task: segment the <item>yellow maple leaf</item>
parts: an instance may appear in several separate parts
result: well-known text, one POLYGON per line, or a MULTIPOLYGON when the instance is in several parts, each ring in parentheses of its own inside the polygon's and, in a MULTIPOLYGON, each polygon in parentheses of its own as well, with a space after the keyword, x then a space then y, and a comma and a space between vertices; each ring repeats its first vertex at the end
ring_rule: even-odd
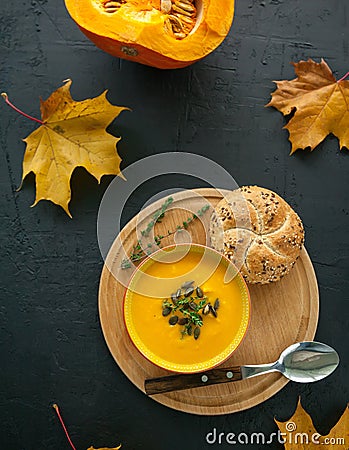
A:
POLYGON ((345 450, 349 448, 349 407, 346 408, 343 414, 337 423, 327 435, 323 436, 318 433, 314 426, 311 418, 303 408, 299 399, 296 410, 292 417, 289 420, 282 422, 275 420, 284 440, 285 450, 319 450, 319 448, 326 450, 331 449, 338 449, 345 450))
POLYGON ((96 449, 93 447, 89 447, 88 450, 119 450, 121 447, 121 445, 115 448, 102 448, 96 449))
POLYGON ((318 63, 310 59, 306 61, 301 61, 297 63, 293 63, 297 77, 293 80, 276 81, 277 88, 272 94, 272 100, 265 106, 273 106, 285 115, 295 112, 293 116, 285 127, 289 132, 289 139, 292 145, 291 154, 298 149, 304 149, 308 147, 312 150, 332 132, 339 140, 341 150, 344 146, 349 149, 349 81, 344 81, 345 77, 337 81, 328 65, 323 59, 318 63))
POLYGON ((26 147, 23 163, 23 170, 22 181, 32 171, 36 177, 36 198, 33 207, 43 198, 61 206, 70 217, 69 204, 71 197, 70 179, 76 167, 82 166, 100 182, 102 175, 120 175, 120 165, 121 159, 116 150, 116 145, 119 139, 106 132, 106 127, 126 108, 112 105, 106 98, 107 91, 103 92, 100 96, 82 101, 74 101, 70 95, 71 80, 66 80, 64 85, 51 94, 46 101, 41 101, 40 107, 42 118, 42 125, 25 139, 26 147))

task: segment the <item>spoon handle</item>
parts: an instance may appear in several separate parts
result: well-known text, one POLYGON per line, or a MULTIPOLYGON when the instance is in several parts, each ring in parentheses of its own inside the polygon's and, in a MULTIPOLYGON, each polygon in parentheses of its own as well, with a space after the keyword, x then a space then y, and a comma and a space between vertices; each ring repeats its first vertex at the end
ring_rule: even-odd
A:
POLYGON ((192 388, 241 380, 242 378, 241 369, 240 365, 236 367, 213 369, 205 373, 187 374, 179 374, 145 380, 145 392, 149 395, 158 394, 175 391, 192 388))

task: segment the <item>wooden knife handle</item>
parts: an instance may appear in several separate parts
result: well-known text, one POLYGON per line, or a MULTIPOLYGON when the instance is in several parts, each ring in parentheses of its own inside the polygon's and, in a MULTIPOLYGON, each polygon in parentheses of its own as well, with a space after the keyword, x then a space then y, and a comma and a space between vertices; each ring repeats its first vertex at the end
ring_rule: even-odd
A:
POLYGON ((241 380, 242 378, 240 365, 235 367, 214 369, 207 372, 203 372, 194 374, 179 374, 145 380, 145 390, 146 394, 151 395, 199 387, 241 380))

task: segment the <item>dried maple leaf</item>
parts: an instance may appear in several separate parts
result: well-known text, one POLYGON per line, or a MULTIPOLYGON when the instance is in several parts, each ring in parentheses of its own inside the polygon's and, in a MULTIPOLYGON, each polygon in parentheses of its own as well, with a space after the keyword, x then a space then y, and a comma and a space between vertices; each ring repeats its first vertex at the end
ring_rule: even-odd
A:
POLYGON ((311 418, 303 408, 299 399, 296 410, 292 417, 288 420, 284 422, 280 422, 275 419, 277 425, 282 434, 284 440, 285 450, 318 450, 321 445, 321 449, 347 449, 349 444, 349 407, 346 408, 343 414, 337 423, 332 429, 328 435, 322 436, 316 431, 311 418))
MULTIPOLYGON (((70 93, 71 80, 66 80, 65 84, 50 95, 46 101, 39 100, 42 120, 32 119, 42 124, 23 141, 27 144, 24 157, 22 181, 32 171, 36 176, 36 198, 33 207, 42 199, 49 200, 61 206, 70 217, 69 204, 71 197, 70 179, 76 167, 82 166, 100 182, 102 176, 107 174, 112 175, 120 175, 120 158, 116 150, 116 145, 119 139, 106 132, 106 127, 126 108, 112 105, 106 98, 107 90, 97 97, 78 102, 73 100, 70 93)), ((6 94, 2 94, 10 105, 23 114, 31 118, 13 106, 8 100, 6 94)))
POLYGON ((273 106, 285 115, 295 112, 293 116, 285 127, 289 132, 289 139, 292 145, 291 154, 298 149, 304 149, 308 147, 312 150, 332 132, 339 140, 341 148, 345 147, 349 149, 349 81, 344 81, 344 77, 337 81, 327 63, 322 58, 321 63, 317 63, 310 59, 306 61, 301 61, 297 63, 293 63, 297 77, 293 80, 276 81, 277 88, 272 94, 272 100, 265 106, 273 106))
POLYGON ((89 449, 87 450, 119 450, 121 447, 121 445, 115 448, 102 448, 96 449, 93 447, 89 447, 89 449))

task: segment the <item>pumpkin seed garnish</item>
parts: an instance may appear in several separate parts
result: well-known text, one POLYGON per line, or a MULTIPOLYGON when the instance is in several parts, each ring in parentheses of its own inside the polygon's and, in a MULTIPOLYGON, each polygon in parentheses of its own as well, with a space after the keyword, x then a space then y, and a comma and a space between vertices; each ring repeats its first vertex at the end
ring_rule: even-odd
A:
POLYGON ((173 316, 169 319, 169 324, 172 325, 176 325, 178 321, 178 316, 175 315, 173 316))
POLYGON ((189 304, 190 309, 194 310, 192 311, 197 311, 197 304, 193 301, 192 300, 189 304))
POLYGON ((202 311, 204 315, 208 315, 210 311, 210 304, 206 304, 203 309, 202 311))
POLYGON ((186 289, 184 295, 186 297, 188 297, 192 295, 194 291, 194 288, 192 287, 190 287, 186 289))
POLYGON ((181 289, 185 290, 191 287, 193 287, 194 283, 194 281, 186 281, 186 283, 185 281, 181 287, 181 289))
POLYGON ((200 334, 200 330, 203 325, 203 316, 206 316, 211 313, 216 319, 217 315, 217 310, 220 306, 220 302, 218 298, 215 301, 214 306, 209 302, 202 289, 198 286, 194 289, 194 281, 186 281, 176 292, 171 294, 169 299, 164 299, 162 306, 163 310, 161 314, 165 317, 178 311, 183 315, 172 315, 168 321, 170 325, 175 325, 177 324, 184 327, 181 330, 182 339, 186 335, 190 336, 194 335, 197 340, 200 334))
POLYGON ((217 318, 217 313, 214 307, 211 306, 213 305, 209 305, 209 308, 212 315, 216 318, 217 318))
POLYGON ((189 321, 189 319, 184 317, 179 319, 178 320, 178 324, 181 325, 186 325, 189 321))
POLYGON ((203 298, 204 295, 202 289, 199 287, 196 288, 196 293, 199 298, 203 298))
POLYGON ((171 313, 172 309, 168 307, 164 307, 162 313, 163 316, 165 317, 169 315, 171 313))

